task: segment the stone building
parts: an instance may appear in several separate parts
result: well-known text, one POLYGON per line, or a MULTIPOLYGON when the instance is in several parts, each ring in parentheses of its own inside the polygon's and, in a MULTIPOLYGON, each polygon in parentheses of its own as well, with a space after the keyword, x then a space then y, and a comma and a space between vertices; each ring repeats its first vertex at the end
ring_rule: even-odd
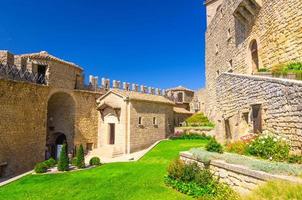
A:
POLYGON ((132 153, 136 151, 144 149, 150 146, 154 143, 169 136, 174 133, 173 126, 173 111, 174 103, 163 96, 132 91, 113 89, 101 97, 97 101, 98 103, 97 108, 100 112, 98 141, 99 147, 97 150, 99 155, 110 157, 114 157, 120 155, 132 153))
MULTIPOLYGON (((157 141, 165 138, 174 133, 174 126, 173 121, 175 117, 184 118, 188 115, 189 111, 180 106, 176 108, 176 104, 170 100, 163 90, 132 84, 132 90, 129 83, 113 80, 112 88, 109 79, 101 78, 101 86, 98 85, 98 77, 89 76, 89 85, 85 85, 83 75, 83 69, 74 63, 68 62, 51 55, 44 51, 38 53, 15 55, 7 51, 0 51, 0 165, 0 177, 15 175, 33 169, 34 165, 50 157, 58 158, 63 143, 67 143, 69 156, 74 155, 78 146, 82 144, 87 153, 91 152, 103 157, 114 157, 135 152, 146 148, 157 141)), ((187 101, 185 96, 183 102, 187 101)))
POLYGON ((174 119, 174 125, 177 126, 182 126, 186 119, 191 116, 195 113, 200 111, 200 106, 201 102, 199 100, 197 93, 194 91, 189 89, 182 86, 178 86, 178 87, 167 89, 167 95, 169 99, 175 103, 174 114, 175 112, 174 119))
POLYGON ((259 69, 264 68, 271 69, 274 65, 296 61, 302 61, 302 33, 301 29, 302 11, 302 2, 297 0, 208 0, 205 3, 207 10, 206 57, 206 105, 205 110, 207 115, 216 122, 217 136, 221 139, 234 140, 247 133, 256 133, 268 130, 277 134, 286 136, 291 141, 293 148, 300 151, 302 147, 302 113, 301 106, 302 101, 301 90, 301 81, 297 81, 266 77, 260 77, 256 75, 259 69))

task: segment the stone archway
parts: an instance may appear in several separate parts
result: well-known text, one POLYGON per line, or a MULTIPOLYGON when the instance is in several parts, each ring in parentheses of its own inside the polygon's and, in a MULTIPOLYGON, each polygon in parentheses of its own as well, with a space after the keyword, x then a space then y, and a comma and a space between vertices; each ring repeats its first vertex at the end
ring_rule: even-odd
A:
POLYGON ((251 41, 250 44, 250 51, 251 57, 252 67, 252 71, 253 73, 258 72, 259 68, 259 62, 258 47, 257 41, 255 39, 251 41))
POLYGON ((64 92, 57 92, 50 97, 48 101, 47 112, 47 125, 46 146, 46 150, 45 155, 46 159, 50 157, 57 158, 58 147, 64 143, 66 143, 68 148, 68 153, 73 154, 74 140, 75 116, 75 102, 73 98, 68 94, 64 92))

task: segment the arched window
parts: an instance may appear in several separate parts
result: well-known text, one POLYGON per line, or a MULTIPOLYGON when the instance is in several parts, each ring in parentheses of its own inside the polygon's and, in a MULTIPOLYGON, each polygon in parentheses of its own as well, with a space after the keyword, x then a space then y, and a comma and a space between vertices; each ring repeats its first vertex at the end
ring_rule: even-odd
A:
POLYGON ((258 49, 258 45, 256 40, 252 40, 250 44, 251 62, 252 60, 252 70, 253 74, 254 72, 258 72, 259 68, 259 64, 258 49))

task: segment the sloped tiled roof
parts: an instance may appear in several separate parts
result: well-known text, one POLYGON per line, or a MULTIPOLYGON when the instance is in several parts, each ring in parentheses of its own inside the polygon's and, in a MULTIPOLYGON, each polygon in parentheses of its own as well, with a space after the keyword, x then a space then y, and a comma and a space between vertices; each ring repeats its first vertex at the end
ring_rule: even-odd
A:
POLYGON ((67 61, 64 60, 56 57, 52 55, 45 51, 40 51, 42 52, 27 54, 21 54, 20 56, 23 58, 40 59, 51 60, 59 62, 65 64, 82 69, 79 65, 77 65, 74 63, 67 61))
POLYGON ((185 114, 194 114, 184 108, 178 107, 173 107, 173 111, 176 113, 185 114))
POLYGON ((170 100, 163 96, 158 95, 154 95, 150 94, 137 92, 133 91, 128 91, 116 89, 112 89, 99 99, 100 100, 102 99, 110 93, 113 93, 122 97, 127 98, 131 101, 131 100, 142 101, 152 102, 159 103, 174 105, 175 105, 174 102, 170 101, 170 100))
POLYGON ((194 92, 194 91, 182 86, 177 86, 179 87, 176 87, 172 88, 166 90, 168 91, 175 91, 179 90, 188 91, 194 92))

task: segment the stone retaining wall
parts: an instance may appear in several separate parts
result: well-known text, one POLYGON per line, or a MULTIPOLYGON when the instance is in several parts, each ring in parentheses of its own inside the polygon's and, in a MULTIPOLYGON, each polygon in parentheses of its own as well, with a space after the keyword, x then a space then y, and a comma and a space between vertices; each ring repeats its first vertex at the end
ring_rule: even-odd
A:
MULTIPOLYGON (((259 185, 271 180, 278 180, 289 181, 295 183, 302 183, 302 179, 287 176, 275 175, 270 174, 260 171, 252 170, 240 165, 231 164, 221 160, 211 160, 209 167, 210 171, 217 177, 218 177, 220 181, 225 183, 232 187, 236 191, 242 194, 245 194, 256 188, 259 185)), ((199 166, 204 168, 206 164, 196 159, 191 153, 187 152, 180 152, 180 158, 187 163, 197 162, 199 166)))
POLYGON ((280 136, 285 137, 289 140, 294 151, 301 154, 302 142, 302 81, 265 77, 259 76, 225 73, 218 77, 216 90, 218 98, 217 100, 220 113, 220 119, 221 123, 218 123, 216 131, 220 136, 225 137, 226 135, 225 120, 229 121, 231 135, 231 139, 237 140, 243 135, 253 131, 252 106, 257 104, 261 105, 261 116, 262 129, 272 132, 280 136))

